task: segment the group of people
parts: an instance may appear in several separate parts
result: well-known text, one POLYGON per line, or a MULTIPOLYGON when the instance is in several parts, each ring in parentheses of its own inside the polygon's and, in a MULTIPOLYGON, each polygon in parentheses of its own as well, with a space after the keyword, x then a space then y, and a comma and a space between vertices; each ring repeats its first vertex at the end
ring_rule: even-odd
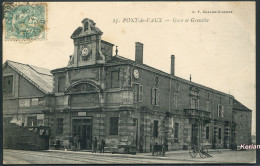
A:
MULTIPOLYGON (((75 150, 80 150, 81 148, 81 139, 79 135, 75 136, 73 140, 73 144, 75 148, 75 150)), ((98 142, 97 138, 95 137, 92 142, 92 153, 96 153, 97 152, 98 142)), ((100 153, 104 153, 105 141, 103 138, 100 143, 100 153)))
MULTIPOLYGON (((98 142, 97 138, 95 137, 93 141, 93 149, 92 153, 96 153, 97 152, 97 148, 98 142)), ((100 153, 104 153, 105 142, 103 138, 101 141, 100 148, 100 153)))

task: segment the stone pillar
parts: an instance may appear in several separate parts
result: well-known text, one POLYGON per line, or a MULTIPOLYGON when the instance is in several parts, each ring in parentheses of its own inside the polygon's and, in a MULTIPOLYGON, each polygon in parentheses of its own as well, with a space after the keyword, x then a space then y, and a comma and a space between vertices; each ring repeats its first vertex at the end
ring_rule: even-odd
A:
POLYGON ((151 116, 149 114, 145 113, 144 113, 142 122, 141 123, 141 128, 143 128, 143 152, 150 152, 151 149, 150 148, 151 141, 152 135, 151 120, 151 116))
POLYGON ((225 126, 224 131, 224 148, 229 149, 230 147, 230 127, 229 126, 225 126))
POLYGON ((213 143, 213 148, 217 148, 218 136, 218 128, 215 124, 214 126, 213 135, 213 141, 212 139, 213 143))
POLYGON ((168 151, 172 150, 172 146, 174 139, 173 141, 174 136, 172 130, 173 132, 172 127, 172 123, 171 118, 167 118, 165 124, 166 142, 167 140, 168 151))
POLYGON ((96 113, 98 114, 94 114, 93 121, 93 138, 96 137, 97 137, 97 138, 99 141, 99 143, 101 139, 105 137, 105 125, 104 121, 105 115, 104 113, 96 113))
MULTIPOLYGON (((185 139, 190 142, 191 142, 191 133, 190 131, 190 136, 189 133, 189 128, 190 130, 191 132, 192 128, 191 130, 191 126, 188 119, 184 119, 184 126, 183 137, 184 141, 185 139)), ((186 149, 191 148, 189 147, 185 144, 183 147, 183 149, 186 149)))
POLYGON ((120 147, 123 147, 125 145, 132 145, 133 143, 133 131, 134 133, 133 123, 132 110, 121 110, 119 114, 119 139, 120 137, 119 143, 119 152, 123 152, 125 150, 121 148, 120 147))
POLYGON ((159 140, 160 138, 159 142, 160 144, 164 144, 163 143, 165 139, 165 128, 166 116, 160 116, 159 127, 159 140))

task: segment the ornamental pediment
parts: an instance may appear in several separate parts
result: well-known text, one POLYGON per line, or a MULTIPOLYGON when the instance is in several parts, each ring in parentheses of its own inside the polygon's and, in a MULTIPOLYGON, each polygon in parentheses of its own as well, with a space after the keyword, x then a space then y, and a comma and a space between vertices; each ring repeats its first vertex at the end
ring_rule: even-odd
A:
POLYGON ((68 94, 69 93, 87 93, 100 92, 100 87, 97 86, 89 82, 78 82, 73 84, 64 92, 68 94))
POLYGON ((199 89, 194 86, 193 86, 191 87, 190 88, 191 91, 199 92, 199 89))

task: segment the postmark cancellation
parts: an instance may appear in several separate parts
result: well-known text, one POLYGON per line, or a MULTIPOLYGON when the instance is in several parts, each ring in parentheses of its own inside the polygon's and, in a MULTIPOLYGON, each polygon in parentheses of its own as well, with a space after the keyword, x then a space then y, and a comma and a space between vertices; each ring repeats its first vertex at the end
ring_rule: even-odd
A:
POLYGON ((47 35, 46 33, 47 25, 47 3, 32 2, 28 3, 21 2, 17 3, 14 2, 10 3, 5 3, 3 4, 4 16, 3 25, 4 35, 4 39, 7 40, 28 41, 33 40, 42 40, 46 39, 47 35))

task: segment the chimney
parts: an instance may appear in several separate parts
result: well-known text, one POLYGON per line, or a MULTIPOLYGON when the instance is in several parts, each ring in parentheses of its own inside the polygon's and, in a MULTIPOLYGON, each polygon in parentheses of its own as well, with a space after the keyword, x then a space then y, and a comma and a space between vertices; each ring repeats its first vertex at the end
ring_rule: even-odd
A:
POLYGON ((135 62, 140 63, 138 64, 143 64, 143 44, 139 42, 136 42, 135 45, 135 62))
POLYGON ((171 76, 175 76, 175 56, 173 55, 171 55, 171 76))

